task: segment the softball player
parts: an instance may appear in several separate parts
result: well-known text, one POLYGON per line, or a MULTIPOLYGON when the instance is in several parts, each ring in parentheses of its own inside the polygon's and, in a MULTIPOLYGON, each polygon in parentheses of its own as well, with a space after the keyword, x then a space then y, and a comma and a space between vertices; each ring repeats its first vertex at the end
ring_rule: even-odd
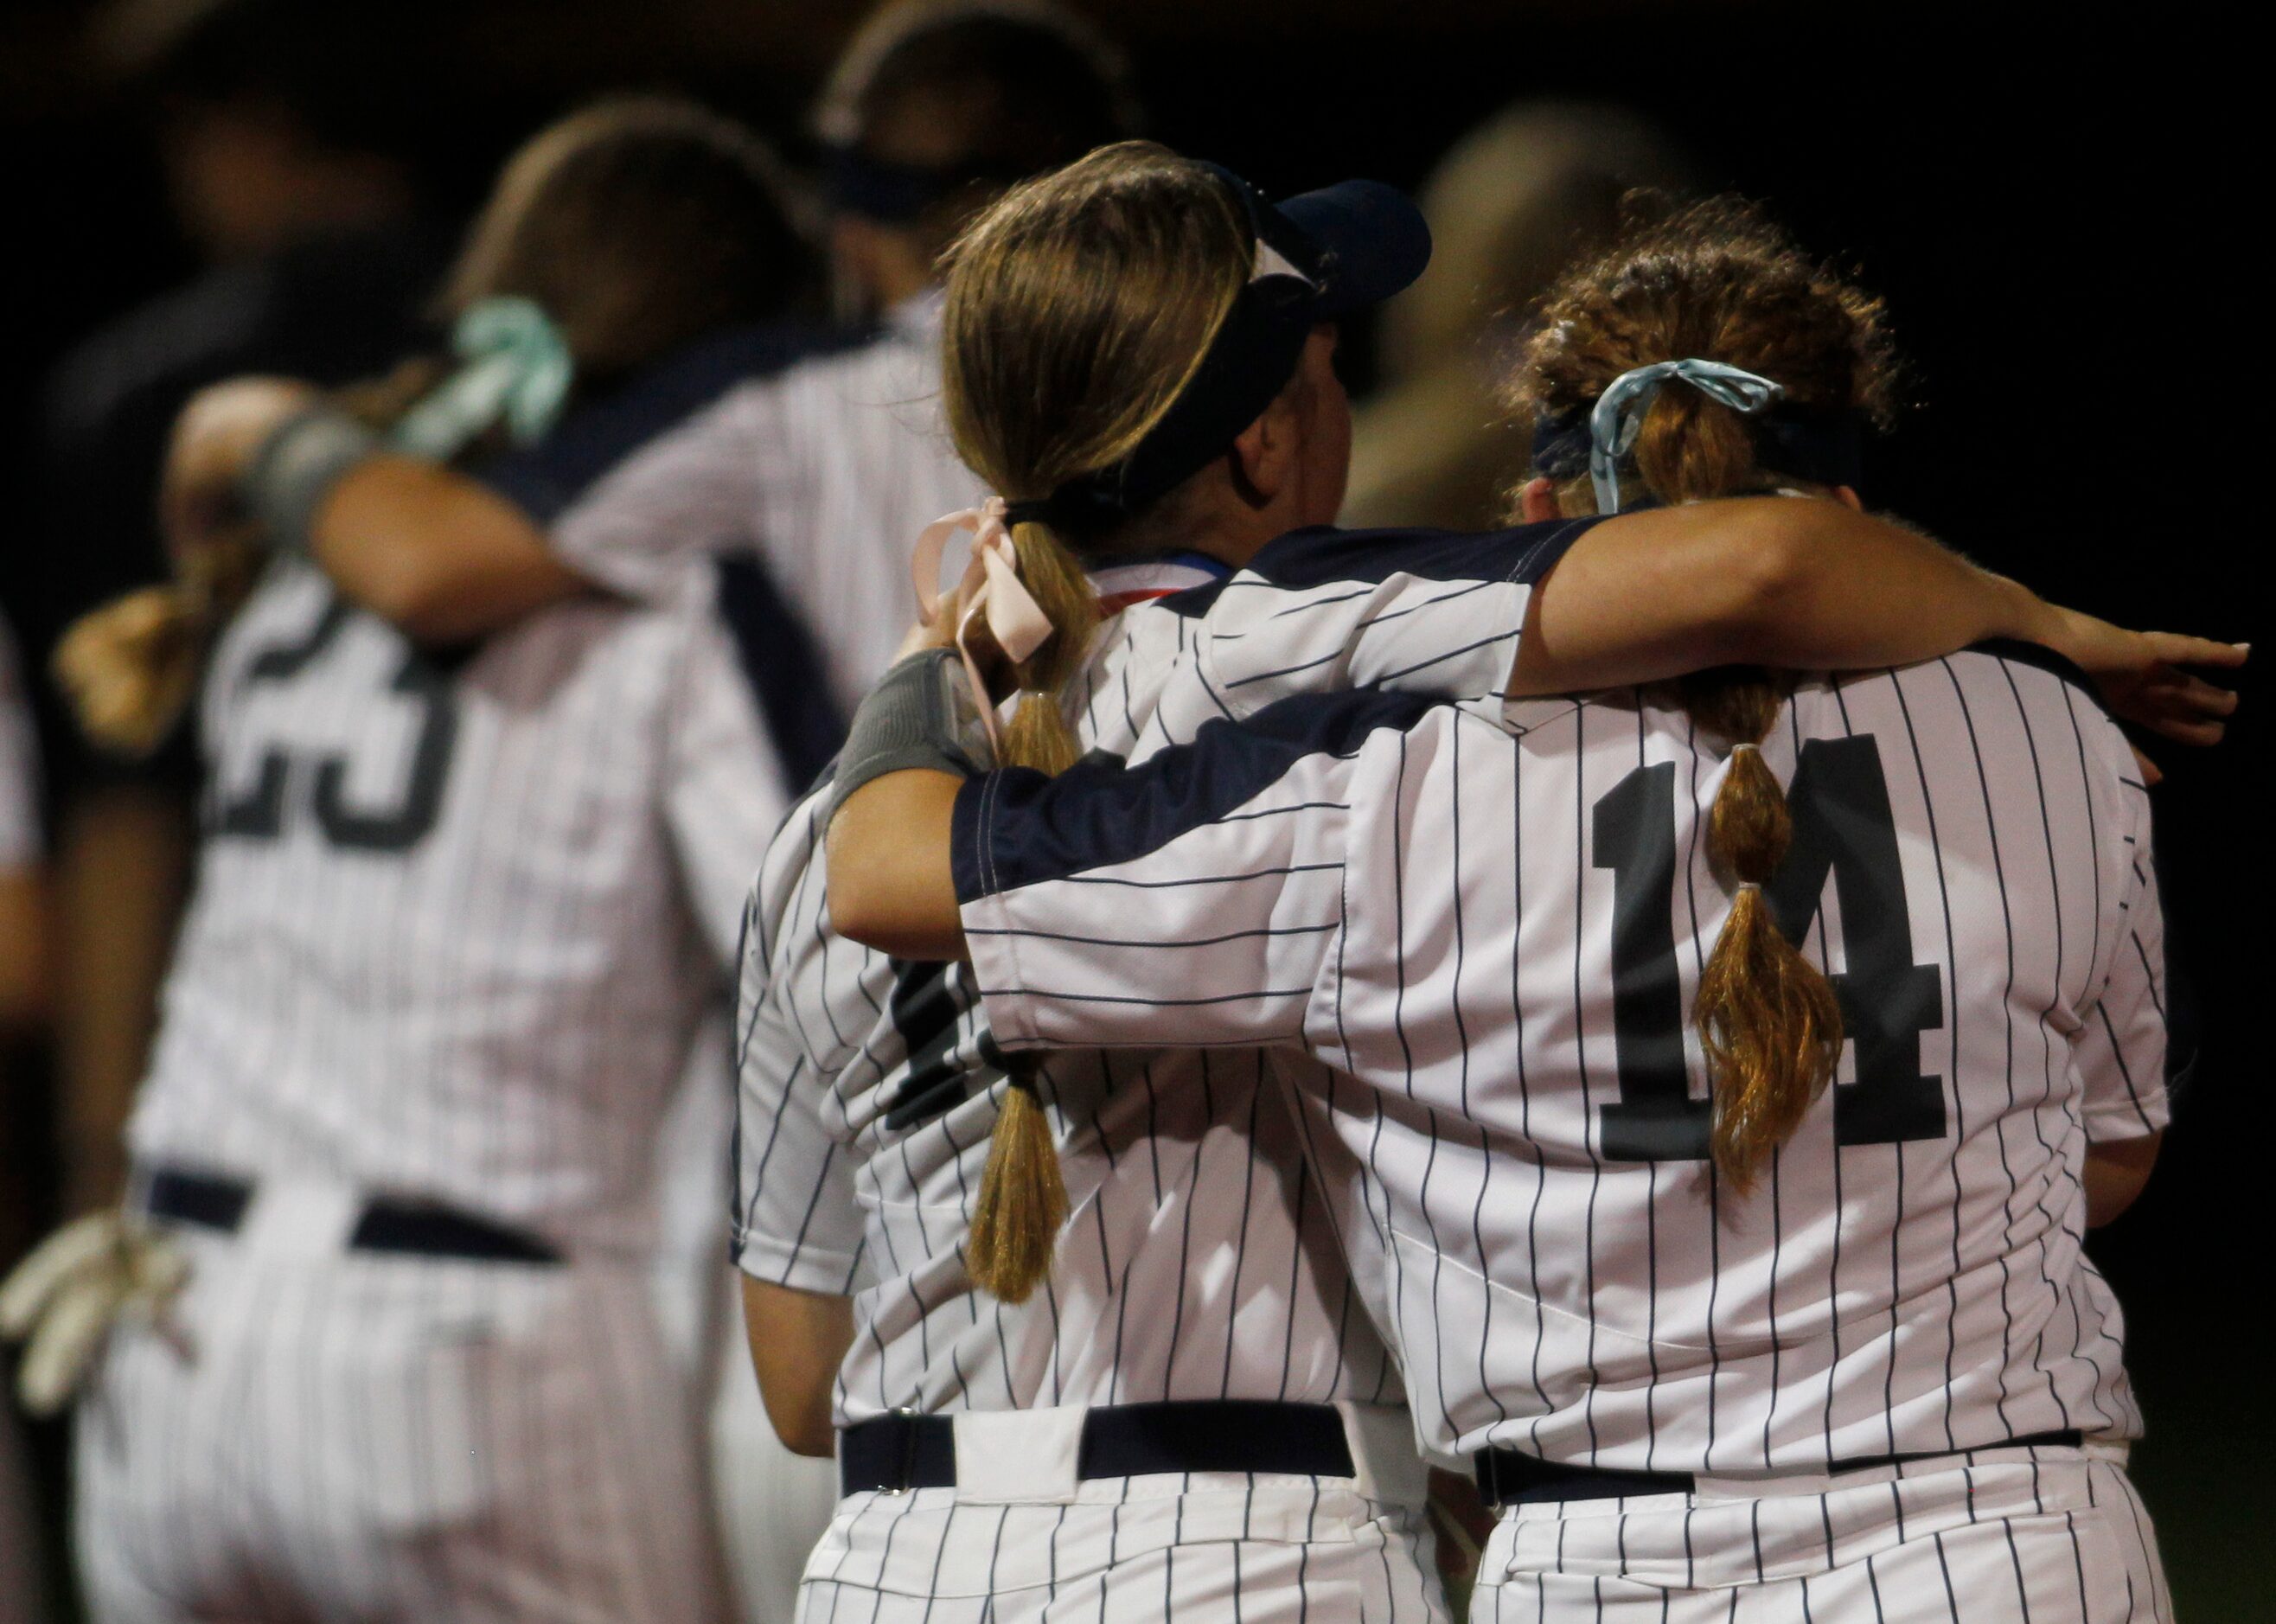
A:
MULTIPOLYGON (((820 1453, 835 1418, 847 1499, 808 1570, 808 1614, 857 1608, 1213 1610, 1237 1589, 1243 1617, 1323 1605, 1389 1618, 1436 1604, 1415 1577, 1414 1446, 1385 1409, 1385 1369, 1328 1244, 1341 1218, 1299 1167, 1291 1118, 1256 1056, 1162 1049, 1128 1059, 1087 1055, 1008 1078, 965 974, 897 963, 838 938, 816 854, 830 803, 871 765, 859 743, 778 837, 754 899, 746 954, 737 1254, 748 1274, 754 1356, 784 1434, 820 1453), (1018 1180, 1020 1118, 1047 1123, 1066 1166, 1067 1217, 1040 1220, 1047 1271, 1025 1277, 1018 1202, 990 1218, 988 1191, 1018 1180), (846 1348, 841 1367, 810 1355, 817 1335, 846 1348)), ((948 292, 946 407, 967 459, 996 488, 1055 494, 965 516, 998 566, 1015 554, 1027 596, 998 575, 986 609, 999 641, 1016 641, 1022 611, 1044 613, 1051 637, 1019 668, 1030 690, 1004 733, 1007 753, 1048 752, 1038 733, 1063 707, 1082 719, 1059 751, 1142 752, 1298 688, 1356 680, 1500 694, 1527 616, 1526 558, 1565 547, 1585 521, 1490 535, 1273 534, 1330 517, 1340 498, 1347 421, 1324 322, 1412 278, 1428 249, 1410 206, 1360 183, 1272 207, 1229 176, 1147 147, 1110 148, 1013 194, 959 247, 948 292), (1117 356, 1119 367, 1051 371, 1057 354, 1117 356), (1059 544, 1060 534, 1081 538, 1087 572, 1059 544)), ((1755 521, 1839 520, 1824 541, 1854 565, 1773 631, 1733 606, 1743 517, 1732 509, 1637 515, 1589 531, 1544 667, 1637 673, 1778 638, 1855 636, 1884 578, 1976 628, 2014 595, 1921 542, 1839 509, 1756 503, 1755 521), (1658 558, 1664 592, 1588 589, 1607 558, 1658 558)))
MULTIPOLYGON (((1087 765, 1049 783, 1011 772, 965 787, 953 813, 919 830, 937 887, 952 866, 979 998, 1004 1049, 1183 1042, 1298 1045, 1332 1067, 1294 1070, 1307 1140, 1329 1183, 1355 1189, 1354 1271, 1378 1283, 1417 1420, 1434 1447, 1468 1454, 1504 1515, 1484 1553, 1475 1609, 1505 1619, 2162 1619, 2167 1605, 2147 1521, 2121 1468, 2140 1419, 2124 1377, 2119 1310, 2079 1244, 2139 1187, 2177 1068, 2143 780, 2127 746, 2074 667, 2038 649, 2007 643, 1870 675, 1776 683, 1744 673, 1563 699, 1439 704, 1388 693, 1293 699, 1126 773, 1087 765)), ((1888 360, 1878 310, 1742 210, 1719 204, 1681 214, 1570 276, 1551 301, 1526 378, 1547 426, 1538 459, 1570 512, 1777 489, 1847 493, 1859 421, 1885 409, 1888 360), (1668 356, 1699 331, 1718 337, 1717 357, 1668 356)), ((2219 646, 2153 639, 2148 710, 2180 737, 2214 737, 2227 699, 2162 667, 2163 657, 2237 659, 2219 646)), ((831 869, 876 856, 850 808, 831 869)))
MULTIPOLYGON (((221 638, 201 705, 210 780, 200 881, 168 983, 161 1036, 133 1123, 127 1251, 145 1278, 154 1256, 186 1259, 187 1285, 113 1328, 79 1415, 80 1552, 98 1618, 715 1619, 722 1605, 692 1392, 659 1330, 650 1265, 656 1248, 656 1131, 706 1013, 723 1000, 740 895, 796 773, 766 729, 753 676, 782 678, 800 641, 730 569, 648 606, 592 598, 552 608, 470 649, 435 656, 351 603, 293 545, 341 473, 375 452, 375 436, 333 408, 315 408, 274 432, 247 477, 247 499, 279 555, 221 638)), ((778 201, 741 131, 672 103, 632 102, 580 116, 538 140, 510 171, 460 267, 462 367, 393 420, 394 444, 437 455, 453 441, 507 442, 489 477, 577 496, 618 456, 739 376, 751 343, 721 325, 762 314, 740 252, 779 230, 778 201), (561 231, 587 234, 574 284, 555 285, 561 231)))
MULTIPOLYGON (((40 1015, 45 975, 44 912, 41 900, 42 846, 39 816, 37 756, 32 718, 21 689, 15 646, 5 620, 0 620, 0 1082, 15 1083, 8 1072, 18 1032, 40 1015)), ((41 1582, 32 1496, 15 1415, 0 1412, 0 1546, 8 1555, 0 1564, 0 1624, 28 1624, 39 1613, 41 1582)))

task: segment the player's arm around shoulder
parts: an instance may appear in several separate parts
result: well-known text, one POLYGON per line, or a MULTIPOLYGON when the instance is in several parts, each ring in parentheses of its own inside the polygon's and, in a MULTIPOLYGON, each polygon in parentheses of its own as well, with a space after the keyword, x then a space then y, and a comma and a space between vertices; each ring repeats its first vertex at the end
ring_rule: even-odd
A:
MULTIPOLYGON (((2234 694, 2177 672, 2181 664, 2230 668, 2243 663, 2242 646, 2162 634, 2136 634, 2045 602, 2020 584, 1986 571, 1906 526, 1863 512, 1846 487, 1836 498, 1755 497, 1700 502, 1617 515, 1593 525, 1555 560, 1532 592, 1508 691, 1512 698, 1654 681, 1728 664, 1812 671, 1866 669, 1914 664, 1999 637, 2036 642, 2055 649, 2085 670, 2120 715, 2185 743, 2213 743, 2234 694)), ((1528 519, 1554 516, 1546 482, 1536 481, 1524 494, 1528 519)))

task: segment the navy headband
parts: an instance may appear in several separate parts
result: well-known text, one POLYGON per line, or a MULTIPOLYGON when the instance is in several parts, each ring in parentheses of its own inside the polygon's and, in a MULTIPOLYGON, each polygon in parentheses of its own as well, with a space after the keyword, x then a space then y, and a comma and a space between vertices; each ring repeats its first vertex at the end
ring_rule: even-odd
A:
POLYGON ((1046 497, 1008 503, 1008 522, 1044 522, 1076 541, 1110 530, 1186 481, 1230 448, 1240 433, 1265 410, 1294 375, 1309 332, 1325 317, 1320 309, 1322 249, 1244 180, 1213 164, 1209 166, 1241 201, 1256 245, 1251 277, 1237 293, 1201 362, 1169 407, 1129 454, 1115 465, 1065 482, 1046 497))
MULTIPOLYGON (((1854 410, 1821 408, 1779 403, 1744 418, 1755 438, 1757 464, 1766 470, 1826 487, 1862 488, 1864 418, 1854 410)), ((1533 468, 1537 474, 1561 481, 1589 473, 1591 442, 1590 409, 1583 406, 1541 420, 1533 430, 1533 468)))

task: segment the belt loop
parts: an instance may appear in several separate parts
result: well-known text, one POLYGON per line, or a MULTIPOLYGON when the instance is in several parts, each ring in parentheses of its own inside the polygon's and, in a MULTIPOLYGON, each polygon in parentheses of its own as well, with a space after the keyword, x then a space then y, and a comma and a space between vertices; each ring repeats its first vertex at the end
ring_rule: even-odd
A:
POLYGON ((1362 1497, 1388 1505, 1419 1507, 1429 1499, 1429 1468, 1422 1457, 1408 1410, 1339 1400, 1333 1405, 1341 1418, 1353 1463, 1355 1491, 1362 1497))
POLYGON ((898 1497, 911 1492, 914 1481, 918 1439, 918 1429, 914 1419, 918 1412, 912 1408, 901 1407, 889 1412, 895 1419, 899 1447, 895 1480, 883 1492, 898 1497))

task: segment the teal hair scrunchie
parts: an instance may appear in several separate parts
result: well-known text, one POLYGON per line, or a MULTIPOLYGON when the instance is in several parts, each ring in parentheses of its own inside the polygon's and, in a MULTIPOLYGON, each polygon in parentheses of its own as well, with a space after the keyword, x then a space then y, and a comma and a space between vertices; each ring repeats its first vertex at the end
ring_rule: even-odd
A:
POLYGON ((457 370, 405 414, 391 436, 396 449, 434 460, 447 460, 483 433, 502 423, 515 445, 527 445, 541 438, 555 425, 567 400, 574 369, 573 358, 558 329, 537 302, 520 296, 497 296, 476 301, 462 314, 453 328, 452 346, 461 363, 457 370))
POLYGON ((1634 444, 1650 405, 1663 383, 1673 376, 1733 410, 1749 416, 1777 402, 1786 392, 1780 384, 1734 366, 1696 358, 1655 362, 1621 374, 1602 392, 1590 414, 1589 468, 1598 512, 1608 514, 1620 512, 1619 464, 1634 444))

